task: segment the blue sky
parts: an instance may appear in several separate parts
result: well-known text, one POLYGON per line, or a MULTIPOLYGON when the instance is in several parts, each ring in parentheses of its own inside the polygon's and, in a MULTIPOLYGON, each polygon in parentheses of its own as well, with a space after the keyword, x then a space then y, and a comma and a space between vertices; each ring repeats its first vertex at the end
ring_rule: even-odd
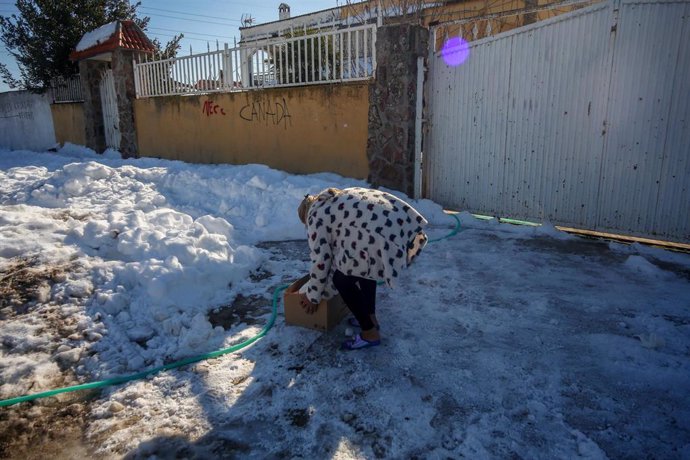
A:
MULTIPOLYGON (((255 25, 278 20, 278 5, 284 1, 291 7, 291 17, 338 6, 345 3, 345 0, 294 0, 270 1, 233 0, 220 2, 212 0, 196 0, 192 3, 188 0, 143 0, 138 10, 141 16, 147 16, 151 18, 147 32, 150 38, 157 38, 164 44, 177 33, 183 32, 185 36, 181 43, 182 47, 179 54, 188 55, 191 47, 194 52, 204 52, 208 47, 215 48, 217 40, 221 47, 226 42, 232 46, 235 37, 239 42, 239 29, 243 17, 252 17, 255 25)), ((8 64, 15 77, 19 77, 19 72, 15 62, 3 45, 0 49, 0 62, 8 64)), ((0 15, 7 16, 17 12, 14 0, 0 0, 0 15)), ((9 91, 8 86, 0 81, 0 92, 9 91)))

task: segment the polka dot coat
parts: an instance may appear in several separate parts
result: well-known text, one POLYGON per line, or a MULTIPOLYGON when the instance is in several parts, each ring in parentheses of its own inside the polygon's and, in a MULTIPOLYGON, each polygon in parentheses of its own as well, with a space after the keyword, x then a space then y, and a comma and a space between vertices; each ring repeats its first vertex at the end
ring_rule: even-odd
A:
POLYGON ((332 276, 336 269, 345 274, 376 280, 383 280, 390 286, 403 268, 407 267, 425 246, 428 239, 422 229, 429 223, 417 211, 404 201, 386 192, 363 188, 348 188, 335 195, 331 190, 322 191, 307 213, 307 229, 312 265, 309 280, 302 290, 313 304, 332 297, 337 291, 332 283, 332 276))

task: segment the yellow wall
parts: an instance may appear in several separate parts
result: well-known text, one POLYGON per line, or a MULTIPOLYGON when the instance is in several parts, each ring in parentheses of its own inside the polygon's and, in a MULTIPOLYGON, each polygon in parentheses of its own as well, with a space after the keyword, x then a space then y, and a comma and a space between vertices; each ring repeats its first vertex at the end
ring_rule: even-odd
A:
POLYGON ((292 173, 332 172, 348 177, 364 179, 368 176, 367 148, 368 99, 369 83, 359 83, 270 89, 233 93, 218 93, 199 96, 176 96, 139 99, 135 101, 135 118, 139 155, 198 163, 263 164, 292 173))
POLYGON ((51 109, 55 133, 56 141, 62 144, 69 142, 78 145, 86 145, 85 137, 84 118, 83 103, 63 103, 59 104, 51 104, 51 109))

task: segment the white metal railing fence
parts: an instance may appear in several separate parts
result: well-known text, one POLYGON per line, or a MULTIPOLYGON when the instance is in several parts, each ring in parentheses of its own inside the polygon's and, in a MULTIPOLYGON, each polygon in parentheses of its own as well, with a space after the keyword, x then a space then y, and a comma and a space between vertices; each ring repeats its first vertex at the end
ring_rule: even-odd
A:
POLYGON ((292 37, 280 37, 251 42, 232 48, 227 45, 222 49, 188 56, 133 64, 137 97, 150 97, 196 93, 238 91, 255 88, 306 85, 372 79, 376 66, 376 24, 362 26, 311 33, 304 31, 295 32, 292 37))
POLYGON ((83 101, 82 88, 80 76, 77 74, 67 79, 61 77, 55 78, 51 80, 51 94, 53 103, 81 102, 83 101))
POLYGON ((235 78, 238 73, 231 71, 235 67, 230 60, 235 59, 235 66, 239 63, 237 54, 234 49, 229 49, 226 44, 225 49, 199 54, 162 60, 134 64, 135 85, 137 97, 145 97, 183 94, 200 92, 227 91, 237 84, 235 78))

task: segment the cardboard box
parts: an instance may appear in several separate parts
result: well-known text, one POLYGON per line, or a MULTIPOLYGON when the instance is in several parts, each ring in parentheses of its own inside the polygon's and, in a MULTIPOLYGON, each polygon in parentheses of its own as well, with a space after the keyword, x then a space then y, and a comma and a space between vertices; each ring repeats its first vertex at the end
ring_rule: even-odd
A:
POLYGON ((322 300, 316 312, 310 315, 306 313, 300 304, 299 299, 299 290, 308 280, 310 276, 307 275, 291 284, 284 292, 284 305, 285 319, 287 324, 295 325, 321 331, 329 331, 341 322, 343 318, 349 314, 349 310, 339 295, 327 301, 322 300))

